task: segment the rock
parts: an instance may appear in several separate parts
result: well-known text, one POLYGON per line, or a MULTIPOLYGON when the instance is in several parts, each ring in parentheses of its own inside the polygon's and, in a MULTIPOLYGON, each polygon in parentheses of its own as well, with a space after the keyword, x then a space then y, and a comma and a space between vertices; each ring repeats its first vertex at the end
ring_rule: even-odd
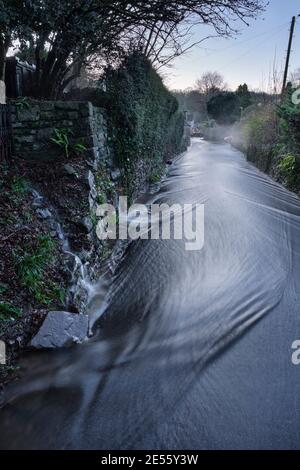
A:
POLYGON ((54 138, 54 133, 53 128, 49 128, 49 127, 47 128, 39 129, 36 133, 36 140, 39 142, 50 141, 53 136, 54 138))
POLYGON ((80 113, 82 117, 92 117, 93 115, 94 110, 92 104, 89 102, 85 103, 82 103, 80 107, 80 113))
POLYGON ((88 173, 88 178, 89 186, 91 190, 95 187, 95 179, 93 174, 90 170, 88 173))
POLYGON ((96 199, 98 194, 95 183, 95 178, 92 172, 89 169, 88 176, 88 182, 90 190, 90 195, 93 200, 95 200, 96 199))
POLYGON ((34 338, 30 342, 30 347, 37 349, 50 349, 66 347, 76 343, 80 343, 84 341, 88 333, 88 316, 81 314, 76 314, 60 311, 52 311, 54 312, 49 312, 40 329, 34 338))
POLYGON ((111 173, 111 177, 112 181, 116 181, 120 179, 121 177, 121 171, 118 169, 114 170, 112 170, 111 173))
POLYGON ((20 145, 25 144, 30 144, 34 143, 35 140, 35 136, 31 135, 20 135, 18 138, 18 142, 20 145))
POLYGON ((79 102, 67 101, 56 101, 55 103, 55 107, 57 110, 70 111, 78 111, 80 106, 80 104, 79 102))
POLYGON ((47 209, 38 209, 37 212, 39 216, 43 219, 47 219, 52 217, 52 216, 51 212, 47 209))
POLYGON ((76 176, 74 177, 78 178, 78 175, 74 167, 70 164, 65 164, 64 167, 65 172, 71 176, 76 176))
MULTIPOLYGON (((47 101, 41 101, 40 103, 39 101, 40 109, 43 111, 51 111, 53 112, 55 107, 55 102, 47 101)), ((52 115, 51 117, 53 117, 53 113, 52 115)))
POLYGON ((73 120, 77 120, 78 118, 78 112, 76 111, 69 111, 68 114, 68 119, 73 120))
POLYGON ((172 163, 172 160, 169 160, 167 161, 166 162, 167 165, 172 165, 173 161, 172 163))
POLYGON ((93 229, 93 224, 90 218, 91 217, 84 217, 82 221, 82 224, 86 229, 89 234, 93 229))
POLYGON ((30 107, 21 108, 21 107, 17 109, 17 116, 19 121, 22 122, 34 121, 38 121, 40 117, 40 109, 38 105, 31 105, 30 103, 30 107))

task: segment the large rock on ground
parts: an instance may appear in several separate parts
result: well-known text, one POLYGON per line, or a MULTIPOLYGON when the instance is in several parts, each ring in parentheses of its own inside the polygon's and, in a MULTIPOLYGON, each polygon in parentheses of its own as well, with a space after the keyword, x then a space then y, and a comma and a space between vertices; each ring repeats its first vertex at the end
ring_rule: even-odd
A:
POLYGON ((88 316, 81 314, 77 314, 60 311, 52 311, 54 312, 49 312, 40 329, 34 338, 30 341, 30 347, 38 349, 50 349, 67 347, 75 343, 80 343, 87 337, 88 331, 88 316))

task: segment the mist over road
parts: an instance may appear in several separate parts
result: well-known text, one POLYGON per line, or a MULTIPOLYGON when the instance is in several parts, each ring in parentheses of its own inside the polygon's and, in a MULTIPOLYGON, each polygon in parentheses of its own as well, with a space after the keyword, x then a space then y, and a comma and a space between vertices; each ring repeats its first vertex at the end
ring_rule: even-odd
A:
POLYGON ((194 138, 191 148, 173 164, 152 202, 174 204, 200 203, 205 205, 205 245, 201 251, 186 251, 184 240, 140 240, 130 244, 112 282, 106 311, 102 319, 103 331, 88 343, 75 349, 48 354, 36 354, 28 360, 32 370, 24 384, 16 389, 16 397, 0 413, 0 447, 14 449, 300 449, 300 366, 292 365, 292 342, 300 338, 300 200, 246 162, 242 154, 227 145, 209 143, 194 138))

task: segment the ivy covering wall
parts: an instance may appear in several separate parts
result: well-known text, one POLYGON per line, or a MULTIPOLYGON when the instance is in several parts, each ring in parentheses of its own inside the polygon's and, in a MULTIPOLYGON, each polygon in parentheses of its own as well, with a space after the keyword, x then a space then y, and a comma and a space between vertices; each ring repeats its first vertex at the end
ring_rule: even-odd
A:
POLYGON ((165 86, 161 78, 145 57, 140 54, 136 53, 127 57, 120 69, 108 71, 107 78, 106 106, 108 113, 108 124, 110 144, 113 152, 116 165, 122 169, 123 183, 128 196, 132 196, 137 188, 137 186, 147 179, 151 181, 158 179, 164 165, 164 161, 185 149, 184 135, 184 116, 179 110, 179 105, 176 99, 165 86))

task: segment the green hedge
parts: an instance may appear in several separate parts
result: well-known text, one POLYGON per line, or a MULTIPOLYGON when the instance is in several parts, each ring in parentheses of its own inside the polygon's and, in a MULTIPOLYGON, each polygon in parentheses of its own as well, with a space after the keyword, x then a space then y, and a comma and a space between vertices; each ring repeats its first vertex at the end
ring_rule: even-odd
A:
POLYGON ((292 102, 292 95, 295 90, 289 85, 284 97, 280 104, 273 104, 252 107, 235 128, 235 132, 237 139, 238 147, 246 153, 248 159, 265 172, 269 173, 292 190, 298 192, 300 191, 300 105, 292 102))
POLYGON ((106 85, 107 83, 106 104, 108 113, 109 135, 111 145, 116 163, 123 170, 124 184, 129 196, 134 192, 137 166, 139 162, 143 162, 147 179, 151 179, 151 174, 155 174, 162 168, 164 160, 184 150, 183 136, 184 124, 184 118, 179 109, 177 100, 164 85, 161 78, 153 68, 148 60, 142 55, 137 52, 125 59, 121 67, 116 70, 110 70, 107 74, 106 85))
POLYGON ((282 104, 278 109, 278 113, 280 120, 281 135, 282 139, 288 146, 290 150, 296 153, 299 158, 300 156, 300 104, 294 104, 292 100, 292 94, 297 90, 289 85, 287 88, 286 94, 284 100, 282 104))

